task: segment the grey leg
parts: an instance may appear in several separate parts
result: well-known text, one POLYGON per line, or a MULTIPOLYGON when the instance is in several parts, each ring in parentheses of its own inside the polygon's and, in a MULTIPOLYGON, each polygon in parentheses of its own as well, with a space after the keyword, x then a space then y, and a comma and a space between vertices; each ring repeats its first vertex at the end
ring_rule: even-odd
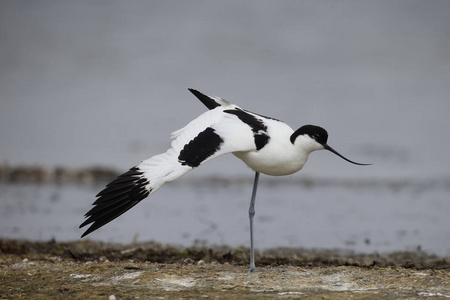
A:
POLYGON ((255 172, 254 184, 253 187, 252 196, 250 204, 249 209, 250 231, 250 268, 248 273, 257 272, 259 271, 255 268, 254 254, 253 231, 253 221, 255 213, 255 201, 256 195, 259 176, 259 172, 255 172))

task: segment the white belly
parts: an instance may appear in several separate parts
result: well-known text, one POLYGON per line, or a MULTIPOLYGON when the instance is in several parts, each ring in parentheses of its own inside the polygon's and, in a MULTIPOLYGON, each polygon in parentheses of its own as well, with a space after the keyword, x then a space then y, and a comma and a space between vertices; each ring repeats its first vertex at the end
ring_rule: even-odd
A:
POLYGON ((296 151, 281 151, 277 152, 265 147, 259 151, 241 152, 234 152, 233 154, 247 164, 254 171, 273 176, 278 176, 289 175, 301 170, 306 161, 307 156, 296 151))

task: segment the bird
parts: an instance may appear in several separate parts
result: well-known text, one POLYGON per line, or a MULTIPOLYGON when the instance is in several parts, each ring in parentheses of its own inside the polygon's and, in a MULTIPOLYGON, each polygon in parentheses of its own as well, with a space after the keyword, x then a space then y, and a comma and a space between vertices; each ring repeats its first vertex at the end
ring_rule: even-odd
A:
POLYGON ((272 176, 281 176, 293 174, 301 170, 306 162, 311 152, 318 150, 327 150, 355 165, 371 165, 354 162, 343 156, 327 144, 328 134, 326 130, 319 126, 313 125, 304 125, 294 131, 290 126, 280 120, 251 112, 218 97, 206 95, 190 87, 189 91, 195 96, 209 109, 182 128, 173 132, 171 146, 166 152, 142 161, 138 164, 119 176, 98 193, 92 208, 85 215, 85 219, 80 228, 90 224, 89 228, 82 234, 82 238, 110 222, 124 213, 158 190, 164 183, 172 181, 212 159, 231 152, 255 172, 251 198, 248 212, 250 225, 250 262, 249 273, 257 272, 254 256, 254 245, 253 222, 255 214, 255 202, 260 173, 272 176))

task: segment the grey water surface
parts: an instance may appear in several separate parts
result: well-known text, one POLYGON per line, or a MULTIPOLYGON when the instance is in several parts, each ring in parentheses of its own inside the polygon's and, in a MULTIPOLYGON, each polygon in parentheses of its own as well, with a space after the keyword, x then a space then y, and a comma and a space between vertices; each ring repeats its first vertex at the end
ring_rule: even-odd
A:
MULTIPOLYGON (((356 185, 346 182, 337 183, 300 181, 292 177, 274 181, 262 175, 256 206, 255 229, 255 242, 258 250, 278 247, 334 248, 366 253, 400 251, 422 251, 443 256, 450 256, 450 239, 447 196, 450 189, 450 184, 442 182, 422 186, 412 183, 393 185, 382 182, 356 185)), ((87 237, 112 242, 154 241, 184 246, 205 245, 249 246, 248 207, 252 181, 246 179, 229 182, 211 179, 198 180, 182 180, 168 185, 125 214, 87 237)), ((84 230, 77 229, 99 187, 68 185, 64 186, 8 185, 1 184, 0 189, 0 225, 3 237, 36 240, 77 240, 84 230)))

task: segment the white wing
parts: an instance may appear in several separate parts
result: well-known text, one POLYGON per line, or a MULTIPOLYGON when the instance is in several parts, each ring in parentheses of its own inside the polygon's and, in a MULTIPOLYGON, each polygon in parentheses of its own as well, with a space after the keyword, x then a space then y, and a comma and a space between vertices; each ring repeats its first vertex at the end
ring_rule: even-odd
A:
POLYGON ((196 167, 214 158, 227 153, 240 151, 251 151, 256 150, 254 139, 254 133, 251 128, 234 114, 223 112, 237 109, 242 111, 236 106, 223 100, 217 107, 204 113, 192 121, 188 125, 172 134, 175 138, 171 144, 171 148, 164 153, 149 158, 108 184, 106 188, 97 195, 98 199, 94 203, 94 207, 84 216, 88 218, 80 227, 93 223, 82 236, 86 235, 113 220, 131 208, 159 188, 166 182, 174 180, 196 167))
POLYGON ((255 149, 252 131, 245 123, 243 123, 235 116, 224 113, 224 110, 236 108, 235 104, 223 107, 222 106, 206 112, 188 124, 188 125, 172 134, 175 138, 171 144, 171 148, 162 154, 154 156, 138 165, 138 168, 143 171, 145 177, 149 179, 149 191, 154 192, 165 182, 174 180, 187 172, 211 159, 227 153, 238 151, 250 151, 255 149))

